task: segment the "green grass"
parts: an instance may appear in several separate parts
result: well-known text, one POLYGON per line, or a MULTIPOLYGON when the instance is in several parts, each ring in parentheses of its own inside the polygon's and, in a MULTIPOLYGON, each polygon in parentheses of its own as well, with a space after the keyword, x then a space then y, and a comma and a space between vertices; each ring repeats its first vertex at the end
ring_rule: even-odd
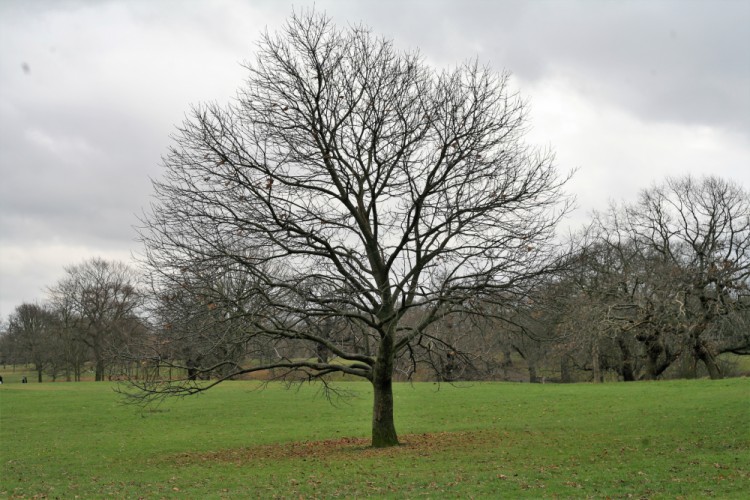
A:
POLYGON ((744 498, 750 489, 750 380, 734 379, 621 384, 536 385, 501 383, 465 384, 462 388, 429 383, 396 385, 396 422, 404 446, 379 451, 368 448, 371 395, 367 383, 342 383, 337 385, 357 395, 330 406, 313 385, 289 390, 278 384, 257 392, 255 382, 229 382, 199 397, 171 401, 149 412, 121 405, 112 385, 103 383, 7 384, 0 386, 0 497, 160 498, 385 497, 480 498, 553 497, 638 498, 744 498))

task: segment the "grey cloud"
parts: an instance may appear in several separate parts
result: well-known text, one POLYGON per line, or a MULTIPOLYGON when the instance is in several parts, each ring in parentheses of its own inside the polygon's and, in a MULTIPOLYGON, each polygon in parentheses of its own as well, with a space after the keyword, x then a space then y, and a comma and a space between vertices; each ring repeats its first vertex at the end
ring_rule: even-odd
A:
MULTIPOLYGON (((159 159, 170 144, 168 136, 193 102, 228 100, 242 83, 244 72, 239 63, 253 58, 252 51, 262 29, 277 30, 292 10, 313 6, 312 1, 76 0, 0 1, 0 246, 7 248, 51 244, 76 247, 66 257, 87 248, 123 250, 134 248, 132 226, 151 195, 149 176, 159 176, 159 159)), ((314 3, 341 24, 362 22, 407 51, 418 47, 430 63, 449 66, 476 56, 484 63, 513 71, 522 92, 554 78, 565 78, 590 100, 635 115, 644 123, 663 122, 720 127, 750 140, 750 60, 745 53, 750 42, 750 3, 738 1, 665 1, 619 2, 591 1, 319 0, 314 3)), ((612 189, 600 165, 585 165, 599 173, 584 179, 601 190, 612 189)), ((598 137, 585 137, 565 151, 576 165, 585 156, 581 144, 598 137)), ((3 276, 24 279, 12 262, 2 262, 3 276)), ((3 282, 2 299, 11 304, 13 291, 3 282)), ((24 286, 35 291, 51 283, 24 286)), ((10 311, 2 304, 0 316, 10 311)))
POLYGON ((483 62, 489 60, 496 68, 507 68, 524 82, 534 82, 557 73, 585 82, 593 98, 614 102, 645 119, 715 125, 750 133, 750 62, 746 47, 750 46, 750 3, 737 1, 658 1, 646 2, 566 1, 462 1, 426 1, 404 2, 391 1, 343 6, 341 2, 323 2, 324 6, 346 18, 365 18, 377 31, 389 33, 406 47, 418 46, 443 64, 452 64, 477 54, 483 62))

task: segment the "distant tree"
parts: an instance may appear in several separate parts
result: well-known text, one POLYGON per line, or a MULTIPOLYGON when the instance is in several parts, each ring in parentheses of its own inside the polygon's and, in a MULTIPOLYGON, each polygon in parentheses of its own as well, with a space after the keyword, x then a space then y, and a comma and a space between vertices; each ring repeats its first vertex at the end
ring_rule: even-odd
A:
POLYGON ((9 335, 7 327, 7 318, 0 318, 1 323, 0 324, 0 363, 4 367, 9 364, 14 365, 16 364, 16 347, 11 336, 9 335))
MULTIPOLYGON (((338 30, 324 15, 295 13, 280 34, 264 34, 244 88, 227 108, 212 104, 194 108, 164 162, 164 178, 154 183, 157 200, 143 222, 144 257, 155 289, 168 294, 192 294, 191 303, 204 303, 215 327, 183 331, 187 335, 208 334, 199 344, 225 344, 225 332, 231 331, 233 345, 267 346, 274 357, 241 361, 233 352, 204 370, 225 367, 217 381, 207 384, 187 378, 171 382, 158 378, 137 384, 143 398, 197 393, 229 377, 261 370, 284 371, 313 378, 336 372, 366 378, 374 388, 372 444, 378 447, 398 444, 394 421, 392 385, 396 360, 432 336, 431 325, 452 315, 481 314, 477 304, 495 297, 514 300, 527 293, 535 278, 553 270, 552 239, 555 225, 570 207, 549 153, 537 151, 521 141, 526 125, 523 102, 508 89, 508 78, 472 62, 444 72, 429 68, 416 53, 402 53, 360 25, 338 30), (226 274, 243 277, 243 293, 223 287, 226 274)), ((154 351, 150 362, 166 366, 175 359, 154 351)))
MULTIPOLYGON (((586 371, 591 371, 594 381, 600 380, 608 369, 615 370, 624 381, 636 380, 643 364, 639 361, 646 355, 634 346, 634 331, 644 325, 643 318, 639 318, 639 300, 644 298, 644 285, 650 272, 628 242, 613 239, 619 243, 614 245, 608 243, 610 236, 604 229, 594 225, 581 235, 580 249, 557 287, 553 300, 557 308, 561 310, 557 327, 563 340, 558 348, 563 355, 565 363, 586 371)), ((661 362, 661 356, 668 360, 660 369, 659 374, 675 359, 669 349, 653 350, 649 353, 657 355, 655 361, 661 362)), ((652 375, 658 366, 656 362, 649 365, 648 373, 652 375)), ((653 339, 660 343, 663 339, 660 330, 653 339)))
POLYGON ((58 327, 58 322, 54 313, 44 306, 37 304, 25 303, 18 306, 8 318, 8 339, 13 344, 16 358, 20 361, 33 364, 37 375, 38 382, 42 383, 44 370, 54 362, 57 352, 55 332, 58 327))
POLYGON ((64 325, 75 340, 82 343, 89 348, 95 364, 95 381, 104 381, 108 361, 112 358, 113 351, 125 343, 131 331, 138 326, 138 311, 142 298, 136 288, 136 274, 123 263, 94 258, 79 265, 74 265, 66 268, 66 276, 49 290, 53 306, 64 320, 64 325))
POLYGON ((724 352, 744 352, 750 345, 750 334, 744 328, 732 328, 746 312, 750 295, 750 194, 738 185, 715 177, 707 177, 699 180, 689 177, 668 179, 664 184, 642 191, 638 202, 615 208, 597 218, 598 237, 586 256, 587 275, 596 279, 585 287, 590 300, 600 308, 599 328, 611 328, 621 345, 630 349, 628 337, 639 342, 644 358, 644 378, 657 378, 677 359, 686 357, 703 364, 712 379, 723 376, 716 356, 724 352))
POLYGON ((60 339, 60 354, 64 360, 64 367, 65 375, 67 380, 81 381, 81 379, 85 364, 92 359, 89 348, 82 340, 83 333, 80 329, 84 328, 79 316, 72 306, 72 301, 66 300, 60 300, 62 297, 53 297, 53 305, 55 312, 59 319, 60 325, 58 335, 60 339))
MULTIPOLYGON (((259 311, 260 302, 253 301, 258 284, 248 282, 245 274, 226 270, 222 274, 217 270, 211 274, 193 273, 194 269, 185 268, 181 271, 179 284, 152 290, 148 308, 152 323, 152 335, 144 338, 144 342, 129 342, 125 354, 129 360, 148 363, 157 358, 162 367, 182 369, 190 380, 207 379, 211 377, 232 377, 240 365, 247 359, 270 359, 273 347, 260 340, 265 337, 249 334, 253 330, 252 319, 259 311)), ((158 365, 152 365, 152 375, 157 376, 161 373, 158 365)))

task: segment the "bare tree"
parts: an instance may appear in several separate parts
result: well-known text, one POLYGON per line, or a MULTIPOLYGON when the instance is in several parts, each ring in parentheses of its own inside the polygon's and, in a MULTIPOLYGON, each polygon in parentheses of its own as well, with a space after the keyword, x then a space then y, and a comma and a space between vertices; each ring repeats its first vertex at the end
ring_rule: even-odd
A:
POLYGON ((58 323, 55 314, 47 308, 37 304, 25 303, 18 306, 8 318, 8 338, 14 347, 16 359, 33 364, 37 374, 38 382, 42 383, 44 370, 48 368, 54 361, 57 347, 55 333, 58 323))
POLYGON ((193 273, 194 269, 182 268, 179 283, 168 286, 162 281, 160 287, 152 290, 149 311, 152 322, 152 334, 143 343, 129 342, 125 349, 119 353, 122 360, 152 363, 151 374, 160 377, 161 368, 176 369, 187 376, 189 380, 207 379, 213 376, 230 378, 246 359, 267 360, 273 358, 273 350, 268 338, 255 331, 251 319, 260 316, 263 307, 260 300, 256 300, 258 283, 249 281, 246 273, 234 271, 230 268, 214 270, 210 273, 193 273))
POLYGON ((81 342, 90 349, 95 365, 95 380, 100 381, 104 380, 107 363, 118 344, 123 344, 130 331, 138 327, 137 314, 141 301, 141 297, 136 288, 136 276, 133 271, 123 263, 94 258, 79 265, 66 267, 67 276, 50 289, 52 303, 63 319, 68 332, 73 332, 77 341, 81 342))
POLYGON ((72 306, 72 301, 67 300, 62 300, 64 297, 53 297, 53 306, 56 314, 59 320, 59 332, 61 355, 64 359, 65 363, 65 371, 67 380, 81 381, 82 373, 86 362, 90 361, 90 350, 86 344, 80 340, 82 334, 80 330, 83 326, 77 313, 72 306))
POLYGON ((646 378, 657 378, 679 357, 689 357, 703 363, 712 379, 723 376, 716 357, 723 352, 743 352, 750 342, 746 331, 730 328, 747 310, 750 276, 750 195, 738 185, 713 177, 699 179, 684 177, 668 180, 662 185, 643 191, 637 203, 614 209, 596 221, 601 235, 599 255, 608 255, 609 267, 599 264, 595 274, 608 282, 607 288, 600 288, 600 296, 607 304, 607 320, 618 326, 620 333, 628 333, 641 343, 645 354, 646 378))
MULTIPOLYGON (((258 339, 274 348, 275 359, 241 365, 234 359, 225 364, 232 367, 210 385, 190 379, 139 383, 145 397, 198 393, 231 376, 262 370, 291 370, 313 378, 336 372, 367 378, 374 387, 372 445, 390 446, 398 443, 393 417, 392 385, 395 360, 430 334, 429 325, 452 314, 478 313, 474 305, 492 297, 523 295, 534 278, 551 270, 553 228, 570 206, 550 154, 528 147, 522 140, 525 124, 524 103, 508 89, 508 77, 472 62, 442 72, 426 66, 417 53, 402 53, 361 26, 338 29, 325 17, 312 12, 293 15, 280 34, 263 34, 254 63, 247 64, 248 80, 235 101, 226 107, 210 104, 196 108, 180 129, 164 162, 164 179, 154 182, 157 200, 145 218, 141 234, 150 275, 156 289, 179 290, 210 301, 220 325, 239 322, 248 342, 258 339), (243 276, 248 288, 239 296, 220 287, 221 278, 229 272, 243 276), (327 356, 302 357, 306 344, 311 352, 327 351, 327 356), (198 288, 184 276, 201 276, 198 288)), ((151 362, 164 363, 166 358, 155 352, 151 362)))
POLYGON ((662 274, 642 258, 633 242, 619 237, 615 229, 602 225, 600 217, 597 222, 580 235, 579 250, 558 286, 559 290, 553 299, 561 311, 558 328, 564 339, 559 348, 567 361, 580 369, 591 371, 595 381, 601 379, 604 369, 615 369, 625 382, 638 378, 641 367, 645 365, 647 378, 657 378, 679 355, 665 329, 656 327, 653 316, 649 319, 647 312, 670 288, 670 284, 650 279, 655 275, 662 274), (635 336, 642 343, 644 352, 635 349, 635 336), (648 356, 649 362, 644 365, 639 360, 648 356))

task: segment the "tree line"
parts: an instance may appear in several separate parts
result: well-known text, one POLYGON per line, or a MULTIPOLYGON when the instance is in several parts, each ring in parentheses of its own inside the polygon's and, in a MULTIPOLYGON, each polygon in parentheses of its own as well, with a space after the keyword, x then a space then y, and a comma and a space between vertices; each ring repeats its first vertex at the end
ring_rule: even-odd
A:
POLYGON ((45 374, 54 381, 60 378, 70 381, 80 381, 87 371, 93 371, 95 381, 106 380, 120 374, 122 366, 116 354, 123 346, 149 334, 149 326, 141 308, 145 297, 139 288, 137 274, 124 263, 96 258, 67 267, 65 277, 49 288, 47 300, 41 303, 24 303, 16 307, 7 320, 5 331, 0 339, 0 361, 4 365, 11 364, 32 365, 41 383, 45 374))
MULTIPOLYGON (((556 272, 543 278, 521 298, 501 294, 492 300, 477 296, 475 307, 483 311, 482 315, 450 314, 434 320, 418 341, 394 361, 397 377, 448 381, 463 380, 600 381, 606 377, 625 381, 705 375, 720 379, 728 367, 720 361, 723 354, 750 355, 750 196, 740 185, 716 177, 694 178, 686 175, 643 190, 637 199, 594 214, 593 221, 572 238, 556 272)), ((280 377, 294 373, 298 378, 305 369, 282 360, 304 359, 324 366, 346 349, 371 358, 375 350, 373 333, 347 319, 344 311, 336 317, 316 318, 312 313, 302 320, 304 330, 326 342, 257 335, 252 324, 265 314, 260 303, 248 304, 254 286, 243 273, 228 268, 207 277, 186 266, 180 270, 181 282, 167 290, 146 286, 143 276, 123 263, 96 258, 67 268, 65 277, 49 288, 46 302, 20 304, 7 318, 5 331, 0 338, 1 363, 32 365, 38 378, 80 380, 85 370, 93 371, 94 380, 147 376, 144 366, 155 360, 192 380, 232 376, 250 361, 260 370, 275 368, 280 377)), ((405 319, 405 324, 419 324, 429 312, 417 307, 405 319)))

